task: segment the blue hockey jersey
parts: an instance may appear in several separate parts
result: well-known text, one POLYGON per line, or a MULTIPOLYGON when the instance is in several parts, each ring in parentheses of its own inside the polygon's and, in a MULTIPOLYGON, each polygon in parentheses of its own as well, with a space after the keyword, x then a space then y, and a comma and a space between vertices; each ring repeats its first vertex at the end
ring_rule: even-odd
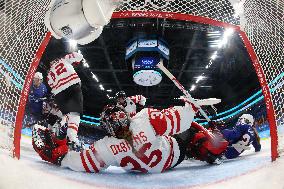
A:
POLYGON ((252 144, 255 149, 256 152, 261 150, 261 145, 259 142, 258 137, 251 125, 243 124, 238 124, 232 129, 225 129, 221 131, 224 137, 229 143, 229 145, 225 153, 226 158, 229 159, 235 158, 237 157, 246 150, 250 149, 250 145, 252 144))
POLYGON ((42 82, 41 84, 38 88, 33 85, 31 86, 30 91, 28 105, 30 113, 35 114, 42 114, 43 102, 42 98, 47 96, 47 89, 45 85, 42 82))

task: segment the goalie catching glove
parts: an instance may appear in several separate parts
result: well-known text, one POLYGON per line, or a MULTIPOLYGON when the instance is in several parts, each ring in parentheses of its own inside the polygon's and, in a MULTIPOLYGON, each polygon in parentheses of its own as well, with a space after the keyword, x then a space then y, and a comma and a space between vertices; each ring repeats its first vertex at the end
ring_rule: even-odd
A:
POLYGON ((60 165, 62 160, 68 152, 68 148, 66 139, 60 140, 55 138, 55 137, 50 130, 40 125, 35 124, 32 133, 32 144, 34 149, 39 155, 42 159, 51 163, 58 165, 60 165))

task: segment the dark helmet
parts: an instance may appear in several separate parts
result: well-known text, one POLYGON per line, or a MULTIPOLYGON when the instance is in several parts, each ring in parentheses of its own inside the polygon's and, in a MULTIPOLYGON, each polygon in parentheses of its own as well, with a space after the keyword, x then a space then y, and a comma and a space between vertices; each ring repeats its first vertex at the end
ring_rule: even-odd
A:
POLYGON ((119 136, 121 132, 122 131, 126 129, 128 130, 129 124, 129 120, 128 116, 123 107, 115 105, 107 105, 101 114, 100 121, 102 126, 110 135, 115 137, 120 138, 119 136))
POLYGON ((117 100, 120 98, 124 98, 125 100, 126 96, 126 93, 124 91, 120 91, 116 93, 115 98, 117 100))

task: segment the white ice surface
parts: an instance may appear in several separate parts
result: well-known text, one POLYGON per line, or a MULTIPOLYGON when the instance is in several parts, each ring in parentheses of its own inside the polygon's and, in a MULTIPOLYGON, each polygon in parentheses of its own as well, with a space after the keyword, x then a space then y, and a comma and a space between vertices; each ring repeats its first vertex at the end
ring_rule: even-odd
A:
POLYGON ((249 151, 238 158, 233 160, 228 160, 220 165, 208 165, 205 163, 197 161, 185 161, 174 169, 161 174, 149 174, 127 173, 120 168, 114 167, 110 167, 104 172, 97 174, 92 174, 75 172, 68 169, 64 169, 42 161, 33 150, 31 146, 31 138, 22 137, 22 148, 20 161, 13 159, 7 155, 9 153, 0 149, 0 189, 79 189, 102 188, 197 188, 230 189, 234 188, 243 189, 266 189, 270 188, 275 189, 284 189, 284 158, 280 158, 277 162, 271 163, 270 156, 270 140, 262 140, 262 151, 258 153, 254 152, 253 148, 249 151))

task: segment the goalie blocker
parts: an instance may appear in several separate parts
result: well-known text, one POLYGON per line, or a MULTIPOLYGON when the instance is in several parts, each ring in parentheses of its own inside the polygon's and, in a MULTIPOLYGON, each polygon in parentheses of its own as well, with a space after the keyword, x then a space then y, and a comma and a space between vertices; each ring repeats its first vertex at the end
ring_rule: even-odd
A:
POLYGON ((45 17, 45 24, 54 37, 58 39, 65 38, 76 40, 81 45, 87 44, 93 41, 99 37, 103 30, 103 26, 107 24, 110 20, 114 9, 118 6, 119 1, 107 0, 84 0, 80 1, 76 0, 51 0, 50 7, 45 17))

